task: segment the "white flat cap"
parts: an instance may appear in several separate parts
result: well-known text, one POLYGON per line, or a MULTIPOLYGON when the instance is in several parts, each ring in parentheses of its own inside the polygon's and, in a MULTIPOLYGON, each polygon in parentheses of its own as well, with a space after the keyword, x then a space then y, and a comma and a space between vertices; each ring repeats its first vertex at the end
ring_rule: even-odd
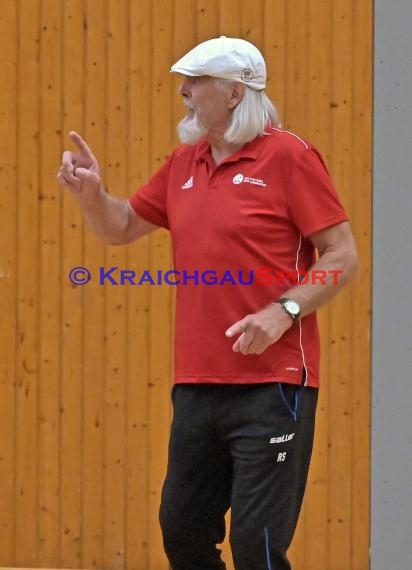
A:
POLYGON ((263 90, 266 85, 266 67, 264 59, 259 50, 251 43, 242 39, 221 37, 205 41, 195 47, 175 63, 171 68, 171 72, 179 73, 190 76, 208 76, 241 82, 256 90, 263 90))

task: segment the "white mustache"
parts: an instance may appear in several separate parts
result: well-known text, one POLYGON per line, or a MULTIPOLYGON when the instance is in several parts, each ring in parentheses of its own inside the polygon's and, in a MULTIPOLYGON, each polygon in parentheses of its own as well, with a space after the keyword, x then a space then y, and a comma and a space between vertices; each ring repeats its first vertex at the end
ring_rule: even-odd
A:
POLYGON ((184 104, 189 110, 194 111, 196 110, 196 107, 190 102, 186 99, 184 99, 183 102, 184 104))

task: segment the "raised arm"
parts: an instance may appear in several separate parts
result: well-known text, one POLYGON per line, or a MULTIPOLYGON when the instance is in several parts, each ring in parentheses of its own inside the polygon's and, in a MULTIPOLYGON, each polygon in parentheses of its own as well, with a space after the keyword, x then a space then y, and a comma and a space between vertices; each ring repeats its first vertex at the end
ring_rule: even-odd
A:
POLYGON ((106 242, 115 245, 119 245, 131 242, 159 228, 137 215, 131 207, 128 200, 110 196, 106 191, 100 173, 98 161, 87 144, 78 133, 71 131, 70 136, 77 148, 77 152, 65 151, 62 156, 62 164, 57 177, 61 186, 69 190, 77 201, 89 226, 106 242))

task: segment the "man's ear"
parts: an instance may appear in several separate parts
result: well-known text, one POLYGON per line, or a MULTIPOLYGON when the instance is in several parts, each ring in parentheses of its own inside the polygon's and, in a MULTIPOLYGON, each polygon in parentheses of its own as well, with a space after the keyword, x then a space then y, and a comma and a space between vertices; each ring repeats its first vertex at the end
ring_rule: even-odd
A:
POLYGON ((246 86, 242 83, 241 83, 236 82, 232 84, 230 94, 228 105, 230 109, 234 109, 240 102, 243 98, 245 93, 246 86))

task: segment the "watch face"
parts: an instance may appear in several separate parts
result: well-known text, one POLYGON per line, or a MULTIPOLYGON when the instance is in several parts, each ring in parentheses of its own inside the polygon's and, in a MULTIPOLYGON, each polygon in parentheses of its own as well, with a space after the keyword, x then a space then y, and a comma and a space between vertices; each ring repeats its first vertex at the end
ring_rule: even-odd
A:
POLYGON ((295 302, 291 300, 288 300, 284 302, 284 306, 288 312, 295 316, 299 315, 300 311, 300 309, 299 305, 295 302))

